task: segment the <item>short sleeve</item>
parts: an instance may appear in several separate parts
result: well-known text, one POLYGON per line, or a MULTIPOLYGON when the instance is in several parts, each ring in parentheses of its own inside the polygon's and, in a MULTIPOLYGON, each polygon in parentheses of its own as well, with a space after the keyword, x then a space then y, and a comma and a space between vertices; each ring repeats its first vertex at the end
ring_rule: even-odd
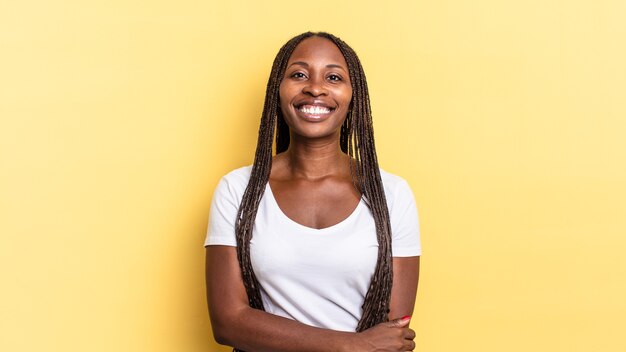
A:
POLYGON ((204 244, 205 246, 214 245, 219 245, 236 246, 236 242, 235 227, 237 214, 240 201, 238 199, 236 190, 230 182, 224 176, 220 181, 215 189, 210 209, 209 219, 206 239, 204 244))
POLYGON ((393 200, 389 210, 392 233, 392 255, 395 257, 408 257, 421 255, 421 244, 419 222, 417 209, 412 190, 405 180, 400 179, 392 190, 392 194, 393 200))

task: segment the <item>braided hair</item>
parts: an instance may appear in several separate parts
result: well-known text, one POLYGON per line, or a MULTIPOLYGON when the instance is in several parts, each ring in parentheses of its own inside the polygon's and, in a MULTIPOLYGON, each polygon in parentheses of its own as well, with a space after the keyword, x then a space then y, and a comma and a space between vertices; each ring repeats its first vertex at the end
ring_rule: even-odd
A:
POLYGON ((287 150, 290 141, 289 128, 282 115, 279 100, 279 89, 289 59, 296 46, 304 39, 314 36, 322 37, 330 40, 339 48, 347 63, 353 93, 350 110, 341 128, 340 141, 341 150, 349 155, 354 167, 351 165, 354 184, 363 196, 374 218, 378 244, 378 255, 375 270, 362 307, 363 312, 357 327, 356 332, 363 331, 379 323, 388 321, 389 304, 392 280, 391 233, 389 215, 374 144, 372 119, 368 89, 365 75, 359 59, 353 49, 336 36, 323 32, 306 32, 291 39, 280 49, 274 61, 268 83, 258 136, 258 140, 250 179, 238 210, 236 226, 237 255, 250 307, 257 309, 264 310, 260 292, 260 287, 252 267, 250 255, 250 242, 258 207, 269 179, 272 162, 272 149, 276 130, 276 154, 281 153, 287 150))

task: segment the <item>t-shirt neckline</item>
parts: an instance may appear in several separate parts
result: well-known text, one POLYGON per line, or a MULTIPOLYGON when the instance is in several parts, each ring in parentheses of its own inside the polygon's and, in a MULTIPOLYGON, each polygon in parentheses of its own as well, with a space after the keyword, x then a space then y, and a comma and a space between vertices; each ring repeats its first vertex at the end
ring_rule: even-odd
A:
POLYGON ((345 226, 353 221, 353 220, 358 214, 365 203, 363 195, 356 206, 346 218, 335 224, 330 226, 319 229, 303 225, 295 221, 285 214, 279 205, 268 182, 266 185, 266 189, 265 193, 269 196, 269 201, 281 218, 289 224, 298 228, 304 230, 309 233, 317 234, 317 235, 321 234, 335 231, 345 226))

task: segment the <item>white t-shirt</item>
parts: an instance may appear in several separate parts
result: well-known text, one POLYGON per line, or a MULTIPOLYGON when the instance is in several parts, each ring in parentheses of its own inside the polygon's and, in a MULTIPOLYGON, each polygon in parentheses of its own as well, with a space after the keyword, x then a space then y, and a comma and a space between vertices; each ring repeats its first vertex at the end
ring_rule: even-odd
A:
MULTIPOLYGON (((292 319, 312 326, 341 331, 354 331, 362 314, 362 305, 375 268, 378 251, 374 219, 363 198, 346 219, 335 225, 321 229, 315 229, 300 224, 287 217, 279 207, 268 184, 260 202, 250 244, 251 260, 255 274, 261 286, 261 294, 265 310, 270 313, 292 319)), ((421 255, 420 234, 416 207, 411 189, 404 179, 380 170, 389 210, 392 233, 392 256, 405 257, 421 255)), ((236 246, 235 227, 237 211, 250 176, 251 165, 230 172, 220 180, 213 197, 205 246, 212 245, 236 246)))

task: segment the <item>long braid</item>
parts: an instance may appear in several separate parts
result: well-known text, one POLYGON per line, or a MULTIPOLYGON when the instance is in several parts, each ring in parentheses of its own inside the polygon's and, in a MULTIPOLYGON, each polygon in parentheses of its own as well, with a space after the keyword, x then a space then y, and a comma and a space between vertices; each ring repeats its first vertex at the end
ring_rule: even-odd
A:
POLYGON ((341 130, 340 143, 342 151, 348 153, 353 163, 350 167, 355 185, 363 195, 374 217, 379 248, 376 267, 362 307, 363 313, 356 330, 360 332, 387 320, 392 280, 391 241, 391 230, 388 211, 374 145, 372 118, 366 78, 360 62, 355 52, 340 39, 330 34, 322 32, 318 33, 306 32, 289 40, 279 51, 274 61, 267 87, 254 161, 249 182, 244 193, 238 212, 235 230, 237 243, 237 254, 250 306, 256 309, 264 310, 259 284, 253 271, 250 255, 250 242, 258 207, 268 182, 272 163, 272 147, 276 129, 276 154, 286 151, 289 145, 289 129, 282 116, 279 100, 279 90, 289 58, 295 48, 303 39, 313 36, 325 37, 335 43, 345 57, 348 67, 353 93, 351 108, 341 130))
POLYGON ((374 217, 379 247, 376 267, 363 304, 363 312, 356 331, 363 331, 377 324, 388 320, 388 312, 392 281, 391 238, 391 230, 388 210, 374 144, 372 117, 366 78, 359 59, 353 50, 340 39, 321 32, 319 35, 333 41, 344 55, 349 69, 353 90, 353 106, 349 118, 351 125, 349 133, 345 138, 348 143, 355 144, 353 148, 348 148, 350 157, 356 161, 357 177, 357 185, 361 185, 361 190, 374 217))
POLYGON ((237 243, 237 252, 244 283, 251 307, 258 309, 263 309, 258 282, 253 271, 250 258, 250 241, 258 207, 270 175, 272 160, 272 147, 275 129, 280 111, 279 98, 279 89, 284 73, 288 59, 296 46, 307 33, 292 39, 281 48, 273 64, 266 90, 266 96, 259 131, 256 151, 250 179, 239 206, 235 230, 237 243))

